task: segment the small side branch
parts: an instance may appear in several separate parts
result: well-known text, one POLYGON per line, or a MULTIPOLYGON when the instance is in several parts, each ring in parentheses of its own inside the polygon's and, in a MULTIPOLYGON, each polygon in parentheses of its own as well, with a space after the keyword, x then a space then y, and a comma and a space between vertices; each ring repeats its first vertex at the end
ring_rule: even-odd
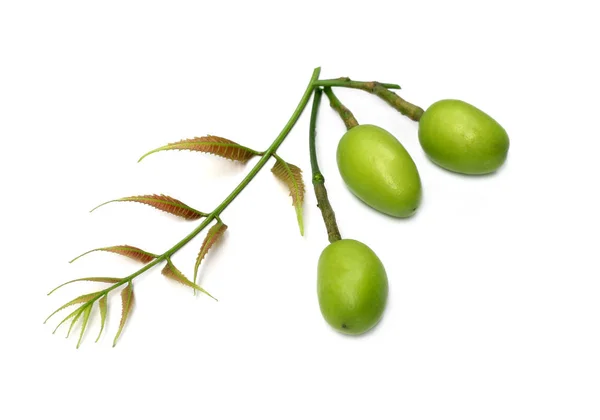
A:
POLYGON ((401 87, 393 84, 374 82, 368 82, 354 81, 346 77, 327 80, 318 80, 315 84, 326 87, 343 87, 363 90, 379 97, 402 114, 415 121, 419 121, 424 111, 422 108, 407 101, 402 98, 394 92, 388 89, 398 89, 401 87))
MULTIPOLYGON (((315 84, 316 86, 325 87, 346 87, 350 88, 363 89, 365 85, 373 82, 354 81, 347 77, 341 77, 336 79, 330 79, 318 80, 315 84)), ((388 83, 381 83, 382 86, 387 89, 401 89, 400 85, 388 83)))
POLYGON ((370 82, 365 84, 361 89, 373 94, 381 98, 391 106, 402 114, 415 121, 419 121, 424 111, 423 109, 405 100, 395 93, 387 89, 381 84, 377 82, 370 82))
POLYGON ((341 117, 348 131, 359 124, 355 117, 349 109, 341 103, 330 87, 325 87, 323 90, 329 99, 330 105, 341 117))

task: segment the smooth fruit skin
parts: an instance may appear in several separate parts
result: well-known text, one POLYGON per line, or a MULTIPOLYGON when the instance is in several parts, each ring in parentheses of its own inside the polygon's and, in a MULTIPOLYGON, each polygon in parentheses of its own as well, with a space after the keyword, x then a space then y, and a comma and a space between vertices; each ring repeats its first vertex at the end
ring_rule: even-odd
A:
POLYGON ((348 239, 342 239, 331 244, 324 249, 319 259, 318 266, 317 286, 319 303, 322 315, 331 327, 342 333, 353 335, 361 334, 374 327, 381 318, 386 304, 388 292, 388 284, 386 272, 381 262, 375 253, 367 246, 359 241, 348 239))
POLYGON ((430 106, 422 116, 419 122, 419 139, 422 147, 430 159, 438 165, 451 171, 467 174, 486 174, 496 171, 506 160, 509 147, 509 138, 503 127, 490 116, 477 108, 465 102, 458 100, 441 100, 430 106))
POLYGON ((337 150, 337 161, 340 174, 351 192, 367 204, 379 211, 395 217, 408 217, 415 213, 420 203, 422 192, 421 182, 416 165, 409 154, 398 140, 387 131, 377 126, 364 124, 354 127, 347 131, 339 142, 337 150))

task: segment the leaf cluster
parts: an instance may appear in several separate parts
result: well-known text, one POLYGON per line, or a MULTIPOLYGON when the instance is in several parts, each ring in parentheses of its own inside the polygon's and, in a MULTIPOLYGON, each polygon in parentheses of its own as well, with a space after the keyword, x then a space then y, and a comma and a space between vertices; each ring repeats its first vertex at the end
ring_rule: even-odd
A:
MULTIPOLYGON (((80 322, 80 331, 77 347, 78 349, 89 323, 91 313, 94 308, 98 310, 100 317, 100 329, 96 341, 98 341, 105 328, 109 294, 121 287, 121 316, 117 332, 113 341, 113 347, 117 343, 129 318, 135 299, 133 287, 133 279, 161 261, 166 263, 161 273, 167 278, 194 290, 194 294, 201 292, 216 300, 210 293, 197 284, 198 272, 201 264, 211 248, 222 238, 228 227, 221 220, 217 212, 207 213, 198 210, 173 197, 162 194, 149 194, 124 197, 107 201, 91 210, 91 212, 109 203, 122 202, 140 203, 189 221, 204 219, 196 233, 203 229, 211 219, 217 221, 209 229, 199 251, 194 267, 192 282, 172 262, 171 257, 181 246, 177 244, 164 254, 155 254, 131 245, 116 245, 93 249, 73 258, 73 262, 88 254, 101 251, 120 255, 144 264, 143 268, 125 278, 97 277, 80 278, 66 282, 53 289, 49 295, 66 285, 84 281, 109 283, 108 287, 100 291, 82 295, 64 304, 51 314, 46 321, 62 310, 79 304, 76 309, 71 312, 59 323, 54 331, 69 320, 70 322, 67 338, 80 322)), ((140 160, 153 153, 170 150, 185 150, 201 152, 244 163, 256 156, 263 156, 264 152, 258 152, 227 139, 210 135, 203 137, 197 137, 169 144, 146 153, 140 160)), ((303 233, 302 208, 305 190, 300 168, 287 162, 274 154, 275 164, 272 169, 273 174, 288 186, 296 212, 301 234, 303 233)))

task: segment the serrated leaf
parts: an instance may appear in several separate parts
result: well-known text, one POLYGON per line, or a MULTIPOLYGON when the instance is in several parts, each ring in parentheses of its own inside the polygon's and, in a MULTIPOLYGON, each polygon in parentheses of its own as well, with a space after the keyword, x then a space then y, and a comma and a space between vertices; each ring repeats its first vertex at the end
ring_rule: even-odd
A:
POLYGON ((82 278, 69 281, 62 284, 58 286, 49 292, 48 295, 50 295, 60 288, 64 286, 75 282, 86 281, 96 282, 113 283, 111 284, 117 283, 123 279, 107 277, 90 277, 88 278, 82 278))
POLYGON ((228 159, 245 163, 253 157, 262 154, 225 138, 209 135, 208 136, 196 137, 169 144, 153 150, 142 156, 139 160, 140 161, 149 155, 160 151, 169 150, 187 150, 207 153, 219 156, 228 159))
POLYGON ((199 267, 202 261, 205 257, 209 250, 222 236, 228 227, 223 223, 219 220, 217 223, 210 228, 204 240, 196 260, 194 271, 194 285, 197 281, 197 275, 199 267))
POLYGON ((183 273, 176 268, 169 259, 162 271, 162 274, 168 278, 186 286, 190 287, 196 291, 199 291, 206 294, 212 298, 216 300, 213 296, 204 289, 196 284, 189 281, 183 273))
POLYGON ((276 162, 272 169, 273 174, 280 180, 284 182, 290 191, 290 195, 292 198, 292 203, 295 208, 299 227, 301 235, 304 235, 303 216, 303 205, 305 190, 305 186, 302 177, 300 168, 292 164, 286 162, 280 158, 276 156, 276 162))
POLYGON ((96 342, 99 340, 105 326, 106 317, 107 313, 107 302, 108 294, 105 294, 99 301, 99 309, 101 320, 101 327, 97 337, 96 342))
POLYGON ((113 246, 94 249, 86 252, 74 258, 74 259, 69 262, 72 263, 78 259, 92 252, 101 251, 115 253, 132 259, 145 264, 150 262, 157 257, 157 255, 144 251, 139 248, 128 245, 120 245, 118 246, 113 246))
POLYGON ((83 311, 83 317, 81 329, 79 339, 76 348, 79 348, 80 345, 85 331, 87 326, 92 308, 92 305, 88 305, 83 311))
POLYGON ((56 327, 53 332, 53 334, 57 331, 60 326, 68 320, 70 319, 80 312, 81 308, 82 307, 80 307, 76 309, 64 318, 56 327))
MULTIPOLYGON (((58 312, 70 306, 81 303, 86 303, 98 296, 101 292, 93 293, 82 295, 68 302, 60 307, 47 317, 44 323, 45 323, 54 315, 58 312)), ((59 326, 68 319, 68 318, 64 319, 59 326)))
POLYGON ((73 327, 84 311, 87 307, 88 306, 83 306, 79 308, 78 308, 77 312, 74 317, 72 321, 66 336, 67 338, 69 337, 73 327))
POLYGON ((116 202, 135 202, 148 205, 160 210, 188 220, 195 220, 208 215, 190 207, 178 200, 169 196, 163 195, 155 195, 148 195, 132 196, 108 201, 103 203, 91 210, 91 212, 109 203, 116 202))
POLYGON ((115 336, 113 343, 113 347, 116 346, 117 341, 120 336, 128 318, 132 306, 134 301, 134 297, 133 286, 130 281, 127 286, 121 291, 122 309, 121 318, 118 330, 115 336))

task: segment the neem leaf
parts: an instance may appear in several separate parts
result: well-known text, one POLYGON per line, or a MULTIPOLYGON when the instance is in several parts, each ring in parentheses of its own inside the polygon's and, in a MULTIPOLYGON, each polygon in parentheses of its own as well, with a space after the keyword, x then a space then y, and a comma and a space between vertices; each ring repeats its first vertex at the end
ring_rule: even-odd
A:
POLYGON ((133 287, 130 281, 127 286, 123 289, 121 293, 122 305, 122 311, 120 323, 119 327, 114 339, 113 343, 113 347, 116 346, 117 341, 121 334, 126 322, 130 312, 132 306, 134 301, 134 296, 133 287))
POLYGON ((70 319, 79 313, 80 313, 81 309, 81 307, 80 307, 76 309, 64 318, 56 327, 53 332, 53 334, 57 331, 60 326, 68 320, 70 319))
POLYGON ((304 235, 303 216, 303 204, 305 188, 301 173, 301 169, 294 165, 286 162, 277 156, 276 156, 276 162, 272 169, 273 174, 287 185, 290 191, 290 195, 292 198, 292 204, 294 205, 296 212, 301 235, 304 235))
POLYGON ((107 309, 107 300, 108 294, 105 294, 99 301, 99 309, 101 320, 101 326, 96 342, 99 340, 104 328, 106 319, 107 309))
POLYGON ((132 196, 108 201, 103 203, 91 210, 91 212, 102 206, 109 203, 122 201, 129 202, 136 202, 148 205, 160 210, 183 218, 187 220, 196 220, 207 215, 206 214, 192 208, 177 199, 162 194, 160 195, 148 195, 132 196))
MULTIPOLYGON (((58 312, 70 306, 81 303, 86 303, 98 296, 100 292, 93 293, 82 295, 68 302, 60 307, 47 317, 44 323, 45 323, 54 315, 58 312)), ((63 320, 59 326, 68 319, 76 313, 73 313, 63 320)))
POLYGON ((165 266, 162 271, 162 274, 168 278, 186 286, 190 287, 195 290, 199 291, 206 294, 212 298, 218 300, 201 287, 194 283, 190 281, 174 266, 170 260, 168 260, 165 266))
POLYGON ((197 278, 197 273, 200 265, 202 261, 208 252, 211 247, 218 241, 227 229, 228 227, 219 220, 217 223, 210 228, 198 254, 194 270, 194 284, 196 284, 197 278))
POLYGON ((84 256, 88 254, 93 252, 100 251, 110 252, 122 255, 145 264, 151 262, 156 256, 156 255, 142 250, 136 247, 131 246, 127 245, 121 245, 117 246, 113 246, 101 248, 94 249, 86 252, 78 256, 69 262, 71 263, 84 256))
POLYGON ((79 348, 80 345, 85 331, 87 326, 90 315, 92 309, 92 305, 88 305, 83 311, 83 318, 79 339, 76 348, 79 348))
POLYGON ((70 335, 70 333, 75 324, 82 314, 88 307, 87 305, 79 308, 74 316, 66 336, 68 338, 70 335))
POLYGON ((208 153, 228 159, 245 163, 253 157, 262 154, 258 152, 227 139, 216 136, 209 135, 202 137, 196 137, 169 144, 153 150, 142 156, 139 160, 140 161, 150 154, 165 150, 187 150, 208 153))
POLYGON ((49 292, 48 295, 52 294, 54 292, 60 288, 64 286, 75 282, 86 281, 96 282, 113 283, 111 284, 117 283, 123 279, 107 277, 90 277, 88 278, 82 278, 69 281, 62 284, 58 286, 49 292))

